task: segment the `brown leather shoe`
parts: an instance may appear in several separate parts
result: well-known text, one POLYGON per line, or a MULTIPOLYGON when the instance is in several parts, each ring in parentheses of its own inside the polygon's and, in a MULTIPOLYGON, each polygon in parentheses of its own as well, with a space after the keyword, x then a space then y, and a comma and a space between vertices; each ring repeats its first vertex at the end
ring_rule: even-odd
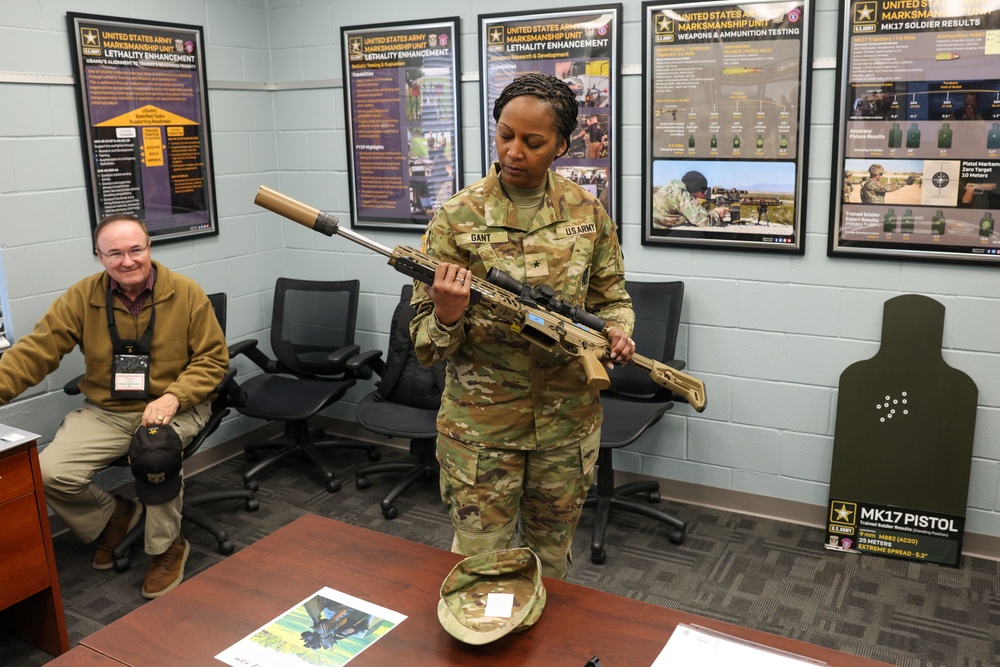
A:
POLYGON ((183 580, 185 564, 189 554, 190 548, 189 542, 179 535, 172 545, 162 554, 152 556, 152 562, 145 576, 142 594, 144 598, 153 599, 173 589, 183 580))
POLYGON ((99 546, 95 554, 92 564, 93 568, 99 570, 110 570, 114 564, 113 552, 130 530, 136 526, 142 514, 143 507, 140 503, 115 495, 116 506, 111 517, 101 534, 99 540, 99 546))

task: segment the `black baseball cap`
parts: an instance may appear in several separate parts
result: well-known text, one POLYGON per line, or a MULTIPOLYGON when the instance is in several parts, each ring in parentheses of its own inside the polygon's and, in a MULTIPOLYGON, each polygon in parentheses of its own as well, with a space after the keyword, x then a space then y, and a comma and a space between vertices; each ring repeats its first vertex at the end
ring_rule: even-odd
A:
POLYGON ((181 473, 183 454, 183 445, 178 435, 170 425, 139 426, 134 434, 129 447, 129 462, 135 481, 136 495, 141 502, 147 505, 157 505, 166 503, 177 497, 180 492, 182 483, 181 473))

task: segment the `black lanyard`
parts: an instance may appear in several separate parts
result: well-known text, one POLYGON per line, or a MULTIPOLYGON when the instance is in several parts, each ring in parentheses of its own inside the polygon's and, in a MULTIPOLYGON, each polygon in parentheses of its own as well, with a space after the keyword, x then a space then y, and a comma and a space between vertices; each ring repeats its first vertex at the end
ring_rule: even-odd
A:
POLYGON ((108 327, 115 353, 122 354, 133 354, 137 353, 149 355, 154 329, 156 315, 155 310, 155 303, 150 293, 151 314, 149 323, 140 340, 123 340, 119 337, 113 312, 113 292, 109 283, 106 299, 108 327))

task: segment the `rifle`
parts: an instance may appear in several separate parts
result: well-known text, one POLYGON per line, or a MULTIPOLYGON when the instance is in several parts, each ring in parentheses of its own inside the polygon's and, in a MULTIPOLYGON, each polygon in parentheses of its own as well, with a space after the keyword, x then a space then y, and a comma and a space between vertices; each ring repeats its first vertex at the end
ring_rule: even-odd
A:
MULTIPOLYGON (((600 359, 610 355, 606 324, 603 319, 556 298, 550 286, 527 287, 502 271, 491 268, 486 280, 472 276, 470 304, 480 303, 499 319, 510 323, 512 329, 534 344, 550 352, 560 352, 575 358, 584 368, 589 386, 601 390, 610 386, 610 380, 600 359)), ((254 199, 255 204, 329 237, 336 234, 389 258, 389 264, 402 273, 426 284, 432 284, 439 261, 407 246, 397 246, 391 249, 351 230, 341 228, 335 216, 318 210, 262 185, 254 199)), ((683 397, 696 411, 702 412, 706 406, 704 382, 667 365, 635 353, 629 362, 647 372, 653 381, 683 397)))
POLYGON ((748 191, 734 188, 726 188, 722 186, 713 186, 707 200, 712 201, 714 206, 719 207, 723 207, 740 204, 744 195, 748 194, 748 191))

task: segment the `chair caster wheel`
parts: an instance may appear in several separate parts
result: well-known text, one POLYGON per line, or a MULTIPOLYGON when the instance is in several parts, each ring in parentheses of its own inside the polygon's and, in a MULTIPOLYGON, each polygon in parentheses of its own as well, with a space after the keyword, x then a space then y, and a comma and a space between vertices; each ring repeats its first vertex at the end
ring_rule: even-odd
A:
POLYGON ((363 490, 369 488, 371 485, 370 481, 365 477, 356 477, 356 489, 363 490))
POLYGON ((220 554, 227 555, 232 553, 235 549, 235 545, 233 541, 229 540, 226 540, 218 543, 218 551, 220 554))
POLYGON ((591 556, 591 561, 595 564, 601 564, 605 563, 607 555, 605 549, 601 549, 600 551, 592 551, 591 556))
POLYGON ((660 494, 655 491, 649 493, 647 498, 648 502, 652 504, 656 504, 660 502, 661 498, 660 494))
POLYGON ((395 519, 399 515, 398 509, 394 506, 390 506, 388 507, 382 507, 382 512, 385 519, 390 520, 395 519))
POLYGON ((685 537, 685 533, 679 530, 676 530, 671 532, 668 536, 669 541, 674 544, 679 545, 683 544, 685 537))
POLYGON ((260 458, 258 452, 250 450, 244 450, 244 456, 245 460, 249 463, 253 463, 257 462, 260 458))
POLYGON ((249 490, 255 494, 259 489, 259 483, 254 480, 249 481, 245 481, 244 484, 245 488, 249 490))
POLYGON ((334 480, 330 480, 326 483, 326 487, 329 493, 334 493, 338 492, 341 488, 341 482, 335 479, 334 480))
POLYGON ((114 570, 119 573, 129 571, 131 563, 129 558, 124 557, 115 560, 113 564, 114 570))
POLYGON ((381 452, 376 449, 368 450, 367 457, 370 462, 378 462, 381 458, 381 452))
POLYGON ((260 506, 259 501, 255 498, 245 500, 245 511, 250 512, 257 511, 260 506))

